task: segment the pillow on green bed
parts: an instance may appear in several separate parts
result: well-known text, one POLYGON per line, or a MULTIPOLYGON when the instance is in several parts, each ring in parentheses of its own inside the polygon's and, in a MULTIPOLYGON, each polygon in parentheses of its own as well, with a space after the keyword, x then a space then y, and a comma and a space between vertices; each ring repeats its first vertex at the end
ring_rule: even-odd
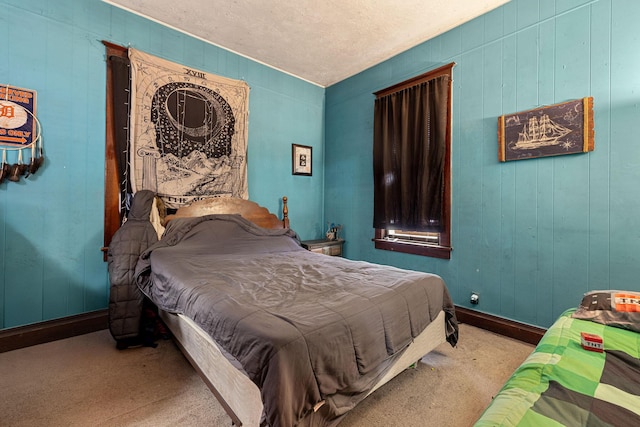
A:
POLYGON ((640 332, 640 292, 611 290, 600 290, 598 291, 592 291, 585 294, 579 306, 572 316, 574 318, 593 321, 602 324, 640 332))

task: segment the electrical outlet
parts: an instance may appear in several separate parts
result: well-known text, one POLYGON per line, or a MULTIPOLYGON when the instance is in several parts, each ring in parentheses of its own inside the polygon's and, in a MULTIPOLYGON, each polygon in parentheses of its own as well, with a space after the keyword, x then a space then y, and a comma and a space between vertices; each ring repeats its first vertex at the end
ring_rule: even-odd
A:
POLYGON ((479 302, 479 294, 474 292, 471 293, 470 302, 472 304, 478 304, 479 302))

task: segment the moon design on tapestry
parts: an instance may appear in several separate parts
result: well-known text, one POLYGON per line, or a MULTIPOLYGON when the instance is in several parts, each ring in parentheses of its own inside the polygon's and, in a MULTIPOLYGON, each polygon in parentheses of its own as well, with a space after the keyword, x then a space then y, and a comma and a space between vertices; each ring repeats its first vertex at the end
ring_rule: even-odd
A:
POLYGON ((233 180, 231 159, 235 120, 232 109, 222 96, 208 87, 188 82, 176 81, 158 86, 151 101, 150 117, 155 133, 155 145, 152 155, 144 148, 138 152, 144 157, 156 157, 155 172, 145 175, 154 175, 158 193, 170 198, 181 197, 197 198, 212 194, 221 195, 229 195, 228 184, 233 180))
POLYGON ((154 96, 152 103, 151 119, 155 126, 156 132, 156 142, 162 156, 172 155, 180 159, 188 158, 195 150, 209 158, 218 158, 231 155, 231 142, 234 131, 235 119, 230 106, 221 96, 208 88, 189 83, 177 82, 167 84, 159 88, 154 96))

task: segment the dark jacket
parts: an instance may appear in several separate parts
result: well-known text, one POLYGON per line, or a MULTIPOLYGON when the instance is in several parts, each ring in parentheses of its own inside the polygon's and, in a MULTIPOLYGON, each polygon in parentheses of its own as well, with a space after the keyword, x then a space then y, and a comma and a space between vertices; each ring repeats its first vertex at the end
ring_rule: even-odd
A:
POLYGON ((109 328, 112 335, 117 341, 124 340, 133 340, 139 337, 141 326, 141 319, 143 307, 143 295, 137 286, 133 277, 135 268, 139 255, 158 240, 156 231, 149 220, 155 194, 147 190, 142 190, 135 193, 127 220, 114 235, 108 250, 108 269, 110 281, 109 328))

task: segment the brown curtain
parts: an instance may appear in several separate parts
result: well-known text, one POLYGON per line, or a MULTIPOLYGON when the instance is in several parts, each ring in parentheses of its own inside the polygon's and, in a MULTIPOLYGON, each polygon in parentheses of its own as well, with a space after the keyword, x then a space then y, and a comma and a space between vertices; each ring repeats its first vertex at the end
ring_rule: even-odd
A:
POLYGON ((449 76, 439 76, 425 82, 376 98, 374 110, 374 228, 438 232, 443 230, 444 212, 445 166, 449 76))
POLYGON ((118 181, 120 185, 120 192, 121 210, 127 213, 129 205, 128 202, 129 196, 132 192, 130 182, 128 178, 129 164, 128 140, 129 134, 130 72, 130 62, 127 57, 109 56, 108 58, 112 71, 112 91, 114 110, 113 114, 115 131, 114 130, 116 161, 118 173, 118 181))

